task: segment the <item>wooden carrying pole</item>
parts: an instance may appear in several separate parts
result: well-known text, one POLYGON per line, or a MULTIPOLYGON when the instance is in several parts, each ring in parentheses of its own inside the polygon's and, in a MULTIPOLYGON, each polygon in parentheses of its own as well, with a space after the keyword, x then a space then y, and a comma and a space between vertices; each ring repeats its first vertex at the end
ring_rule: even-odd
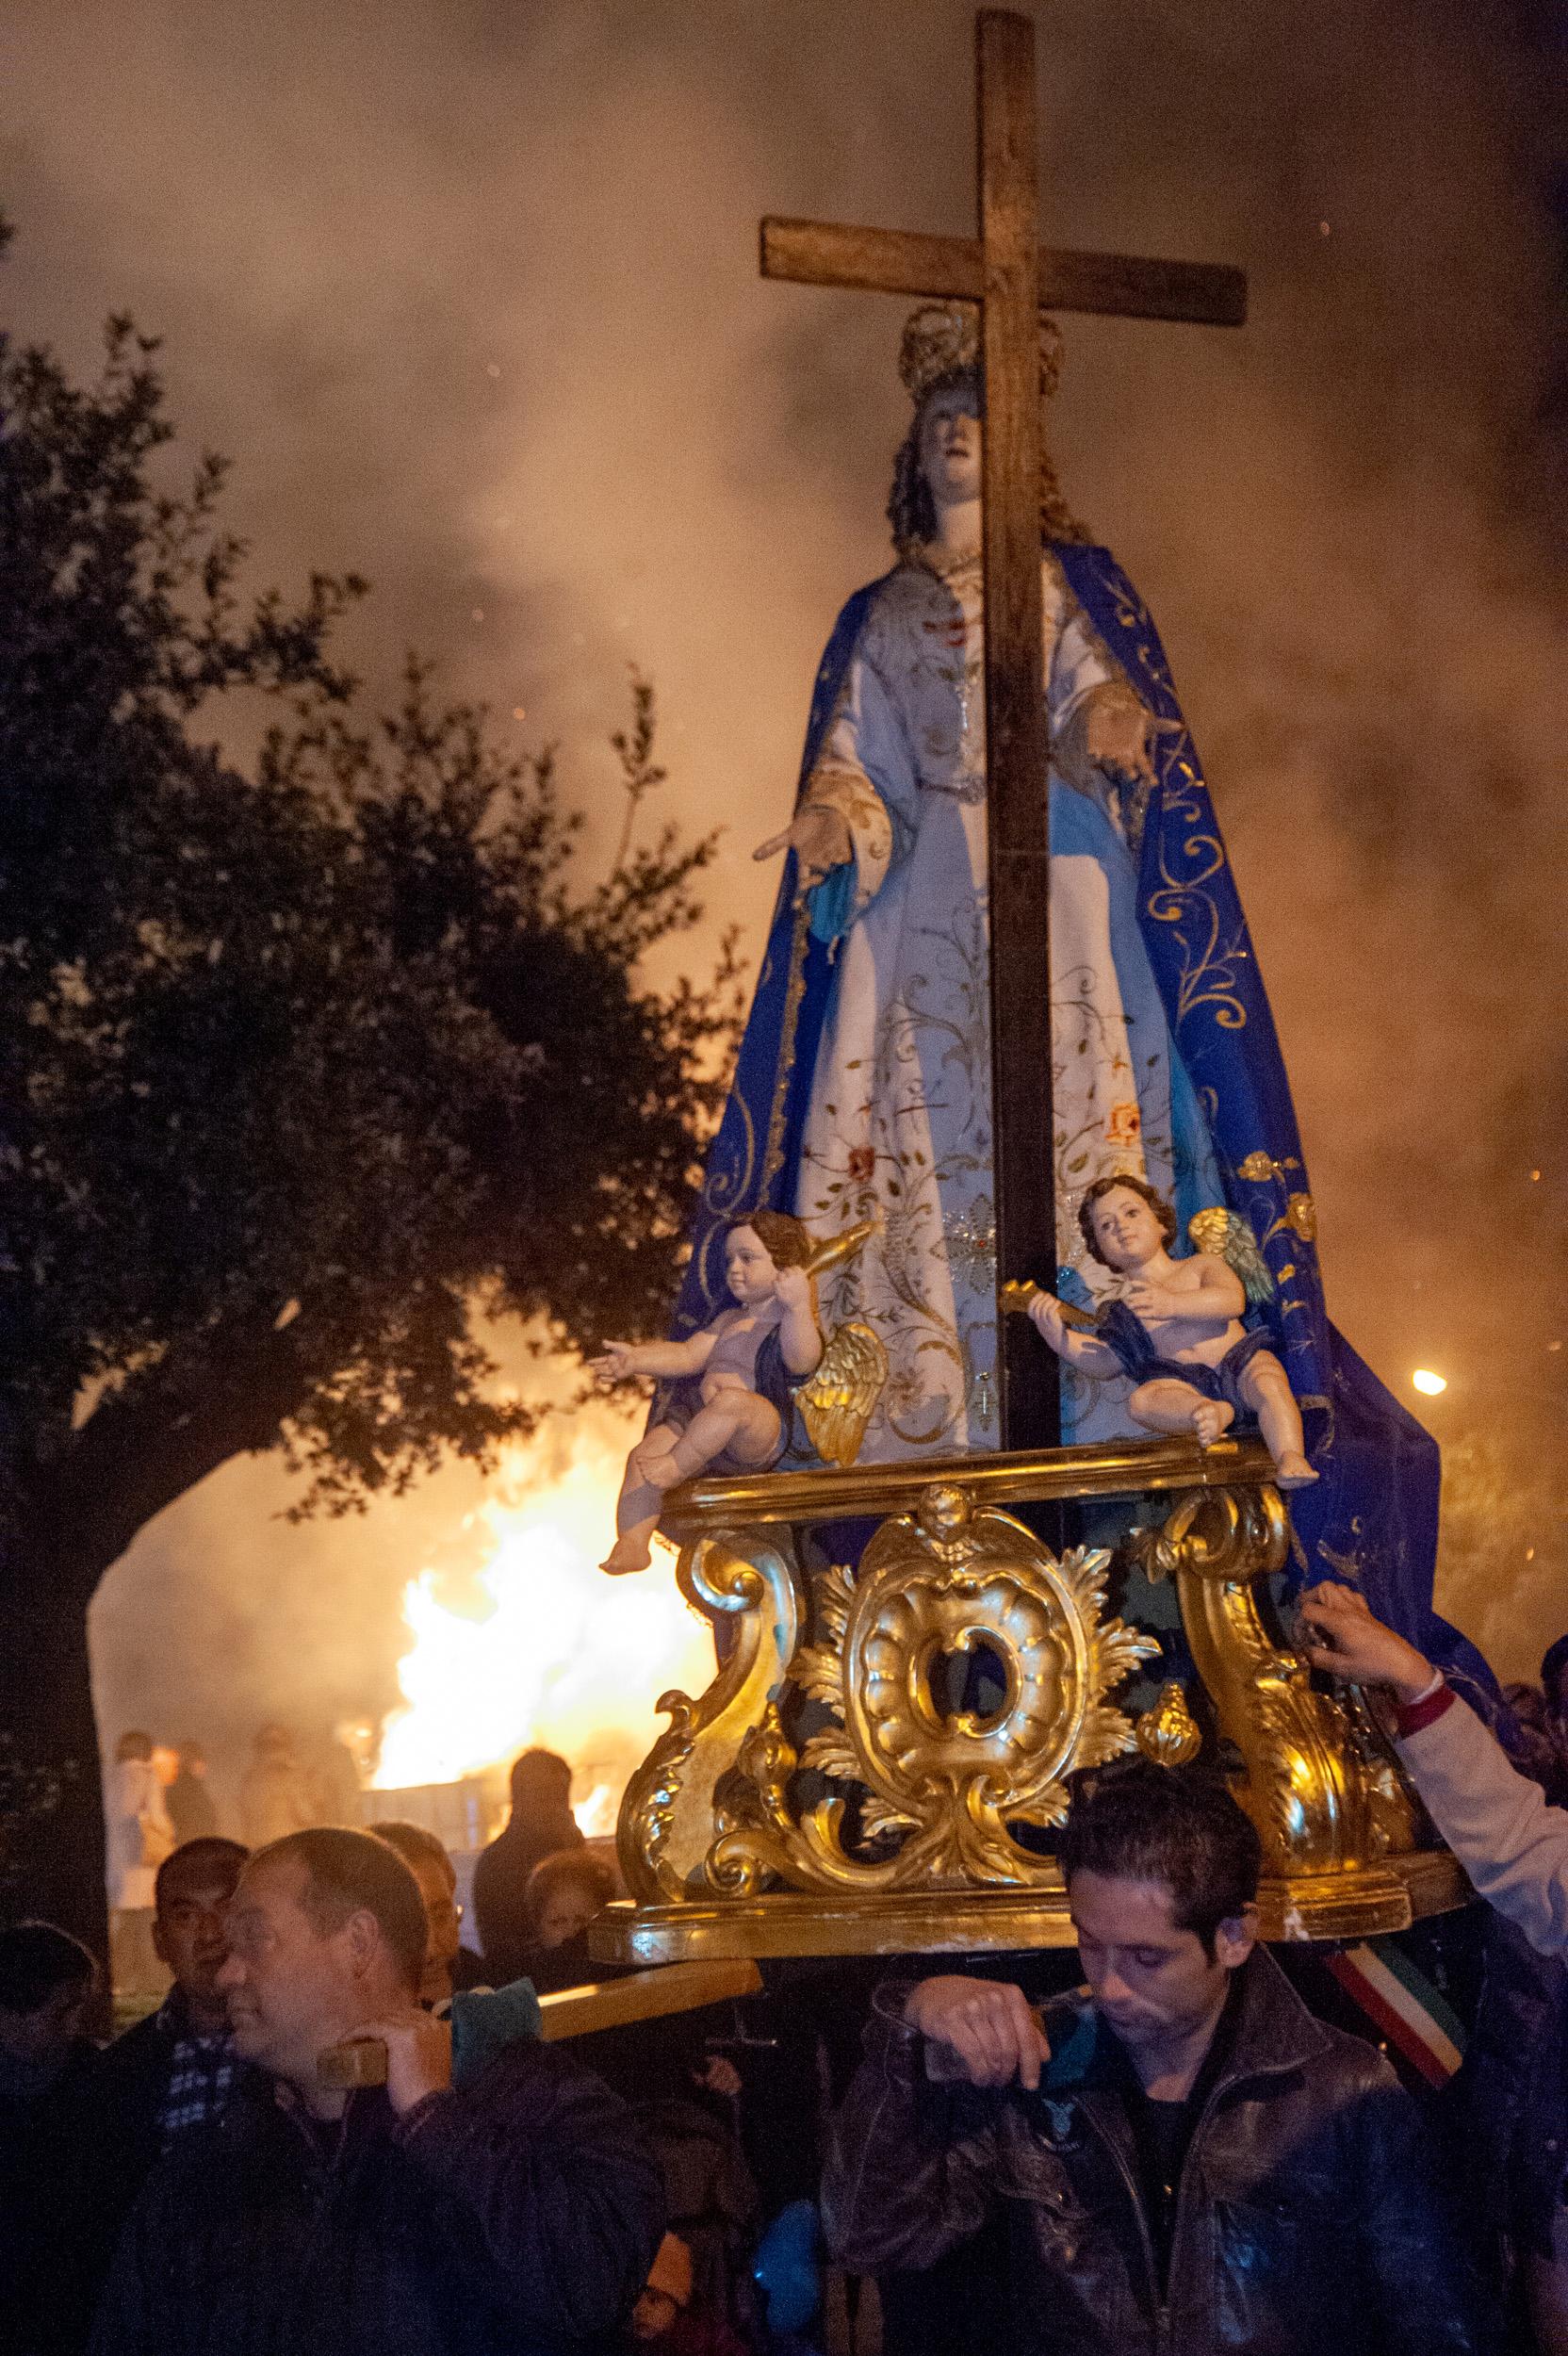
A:
MULTIPOLYGON (((754 1994, 763 1986, 756 1961, 738 1958, 697 1961, 661 1967, 548 1994, 539 2000, 543 2041, 553 2043, 594 2032, 623 2027, 754 1994)), ((381 2039, 351 2038, 326 2049, 318 2059, 318 2077, 322 2086, 335 2091, 386 2085, 388 2051, 381 2039)))
POLYGON ((539 2000, 546 2042, 650 2021, 760 1992, 763 1983, 757 1963, 747 1957, 726 1960, 706 1960, 659 1967, 601 1983, 559 1991, 539 2000))

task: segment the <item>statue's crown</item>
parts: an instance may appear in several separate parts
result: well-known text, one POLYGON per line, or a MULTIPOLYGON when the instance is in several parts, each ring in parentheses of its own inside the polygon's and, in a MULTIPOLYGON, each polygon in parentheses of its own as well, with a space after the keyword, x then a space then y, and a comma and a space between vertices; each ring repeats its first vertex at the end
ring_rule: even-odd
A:
MULTIPOLYGON (((971 303, 954 302, 922 306, 911 314, 905 326, 899 359, 899 375, 917 405, 934 386, 950 378, 982 368, 979 305, 971 303)), ((1059 383, 1063 343, 1055 320, 1042 314, 1039 323, 1040 390, 1042 399, 1051 398, 1059 383)))

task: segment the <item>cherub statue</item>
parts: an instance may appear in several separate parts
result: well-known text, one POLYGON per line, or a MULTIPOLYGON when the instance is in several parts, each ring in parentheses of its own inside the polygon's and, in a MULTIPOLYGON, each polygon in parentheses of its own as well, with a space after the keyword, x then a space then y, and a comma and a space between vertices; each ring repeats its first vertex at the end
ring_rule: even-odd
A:
POLYGON ((1246 1307, 1270 1298, 1273 1283, 1246 1222, 1226 1209, 1205 1209, 1188 1223, 1195 1252, 1175 1260, 1168 1251, 1178 1227, 1173 1208, 1148 1184, 1135 1176, 1106 1176, 1087 1187, 1078 1214, 1087 1250, 1099 1263, 1129 1280, 1121 1296, 1090 1318, 1036 1286, 1007 1286, 1003 1305, 1026 1313, 1056 1353, 1092 1377, 1123 1373, 1135 1382, 1128 1411, 1145 1430, 1194 1433, 1206 1446, 1219 1438, 1240 1412, 1253 1415, 1274 1459, 1280 1487, 1303 1487, 1319 1478, 1306 1458, 1300 1414, 1282 1365, 1263 1331, 1247 1331, 1240 1320, 1246 1307))
POLYGON ((792 1215, 761 1209, 731 1223, 725 1243, 725 1272, 736 1304, 688 1339, 645 1344, 612 1341, 592 1364, 593 1372, 612 1382, 641 1374, 664 1379, 670 1385, 659 1400, 658 1418, 629 1454, 617 1509, 617 1541, 601 1567, 615 1575, 645 1569, 666 1490, 706 1469, 727 1474, 763 1471, 776 1463, 789 1443, 792 1402, 798 1399, 813 1446, 839 1464, 853 1463, 887 1374, 887 1355, 874 1332, 856 1321, 840 1327, 825 1341, 817 1306, 815 1279, 825 1268, 850 1256, 875 1230, 869 1221, 820 1245, 792 1215))

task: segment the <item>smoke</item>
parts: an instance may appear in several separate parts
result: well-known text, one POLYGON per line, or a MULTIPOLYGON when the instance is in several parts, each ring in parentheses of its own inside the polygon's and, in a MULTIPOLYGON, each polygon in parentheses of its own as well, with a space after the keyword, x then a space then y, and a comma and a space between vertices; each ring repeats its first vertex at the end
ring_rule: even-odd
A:
MULTIPOLYGON (((531 1742, 561 1747, 580 1769, 579 1801, 611 1782, 615 1795, 659 1729, 653 1704, 668 1686, 700 1691, 713 1658, 706 1629, 675 1591, 668 1548, 640 1579, 616 1585, 596 1568, 611 1539, 621 1464, 643 1419, 629 1401, 605 1398, 544 1421, 487 1479, 453 1461, 403 1498, 384 1497, 348 1521, 282 1522, 295 1491, 276 1458, 240 1459, 214 1474, 146 1528, 99 1588, 90 1628, 99 1720, 111 1738, 124 1723, 153 1723, 163 1740, 201 1742, 214 1766, 215 1793, 232 1820, 237 1777, 259 1725, 281 1717, 308 1755, 344 1727, 384 1786, 445 1782, 504 1762, 531 1742)), ((490 1333, 504 1383, 537 1405, 579 1381, 580 1369, 547 1351, 534 1357, 512 1322, 490 1333)))
MULTIPOLYGON (((951 231, 972 218, 972 11, 966 0, 385 0, 337 8, 44 0, 13 13, 6 106, 9 320, 89 364, 101 315, 122 304, 163 334, 172 408, 188 440, 237 454, 232 510, 261 583, 353 564, 377 585, 351 630, 353 659, 387 686, 408 641, 440 655, 452 689, 485 695, 521 744, 559 738, 604 857, 618 813, 605 744, 633 660, 657 681, 673 813, 729 825, 712 901, 759 945, 773 879, 747 856, 788 803, 812 669, 837 604, 887 562, 881 504, 905 411, 893 370, 901 304, 759 281, 754 222, 766 210, 951 231)), ((1511 1538, 1481 1569, 1469 1549, 1442 1595, 1508 1672, 1526 1669, 1560 1612, 1568 1522, 1544 1475, 1564 1436, 1563 918, 1556 874, 1563 793, 1562 438, 1560 38, 1546 8, 1406 0, 1378 11, 1068 3, 1038 10, 1047 234, 1063 243, 1242 262, 1252 282, 1244 334, 1067 319, 1068 368, 1050 431, 1068 497, 1122 556, 1158 616, 1219 806, 1282 1034, 1308 1148, 1333 1314, 1396 1388, 1422 1363, 1450 1375, 1428 1419, 1446 1443, 1493 1434, 1541 1526, 1527 1573, 1511 1538)), ((367 1523, 295 1530, 266 1518, 285 1490, 273 1466, 227 1470, 148 1531, 105 1592, 99 1671, 110 1714, 153 1715, 249 1661, 247 1696, 311 1678, 390 1693, 400 1584, 459 1509, 447 1482, 367 1523), (131 1648, 139 1619, 161 1629, 155 1652, 131 1648)))

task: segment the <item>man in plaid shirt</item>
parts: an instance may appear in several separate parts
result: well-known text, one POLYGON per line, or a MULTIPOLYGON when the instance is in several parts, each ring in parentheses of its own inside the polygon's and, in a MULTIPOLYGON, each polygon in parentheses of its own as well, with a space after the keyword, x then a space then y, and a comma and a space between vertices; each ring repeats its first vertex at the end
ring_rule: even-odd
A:
POLYGON ((196 2025, 187 1992, 177 1980, 155 2018, 156 2026, 166 2040, 172 2038, 167 2091, 155 2116, 162 2151, 167 2151, 180 2132, 219 2117, 234 2085, 236 2066, 227 2023, 204 2029, 196 2025))
POLYGON ((105 2058, 105 2075, 114 2123, 137 2146, 140 2176, 186 2131, 219 2116, 233 2090, 236 2070, 226 2004, 216 1978, 228 1954, 223 1917, 248 1853, 240 1843, 216 1837, 202 1837, 177 1847, 157 1870, 154 1945, 173 1974, 173 1986, 156 2012, 122 2035, 105 2058))

